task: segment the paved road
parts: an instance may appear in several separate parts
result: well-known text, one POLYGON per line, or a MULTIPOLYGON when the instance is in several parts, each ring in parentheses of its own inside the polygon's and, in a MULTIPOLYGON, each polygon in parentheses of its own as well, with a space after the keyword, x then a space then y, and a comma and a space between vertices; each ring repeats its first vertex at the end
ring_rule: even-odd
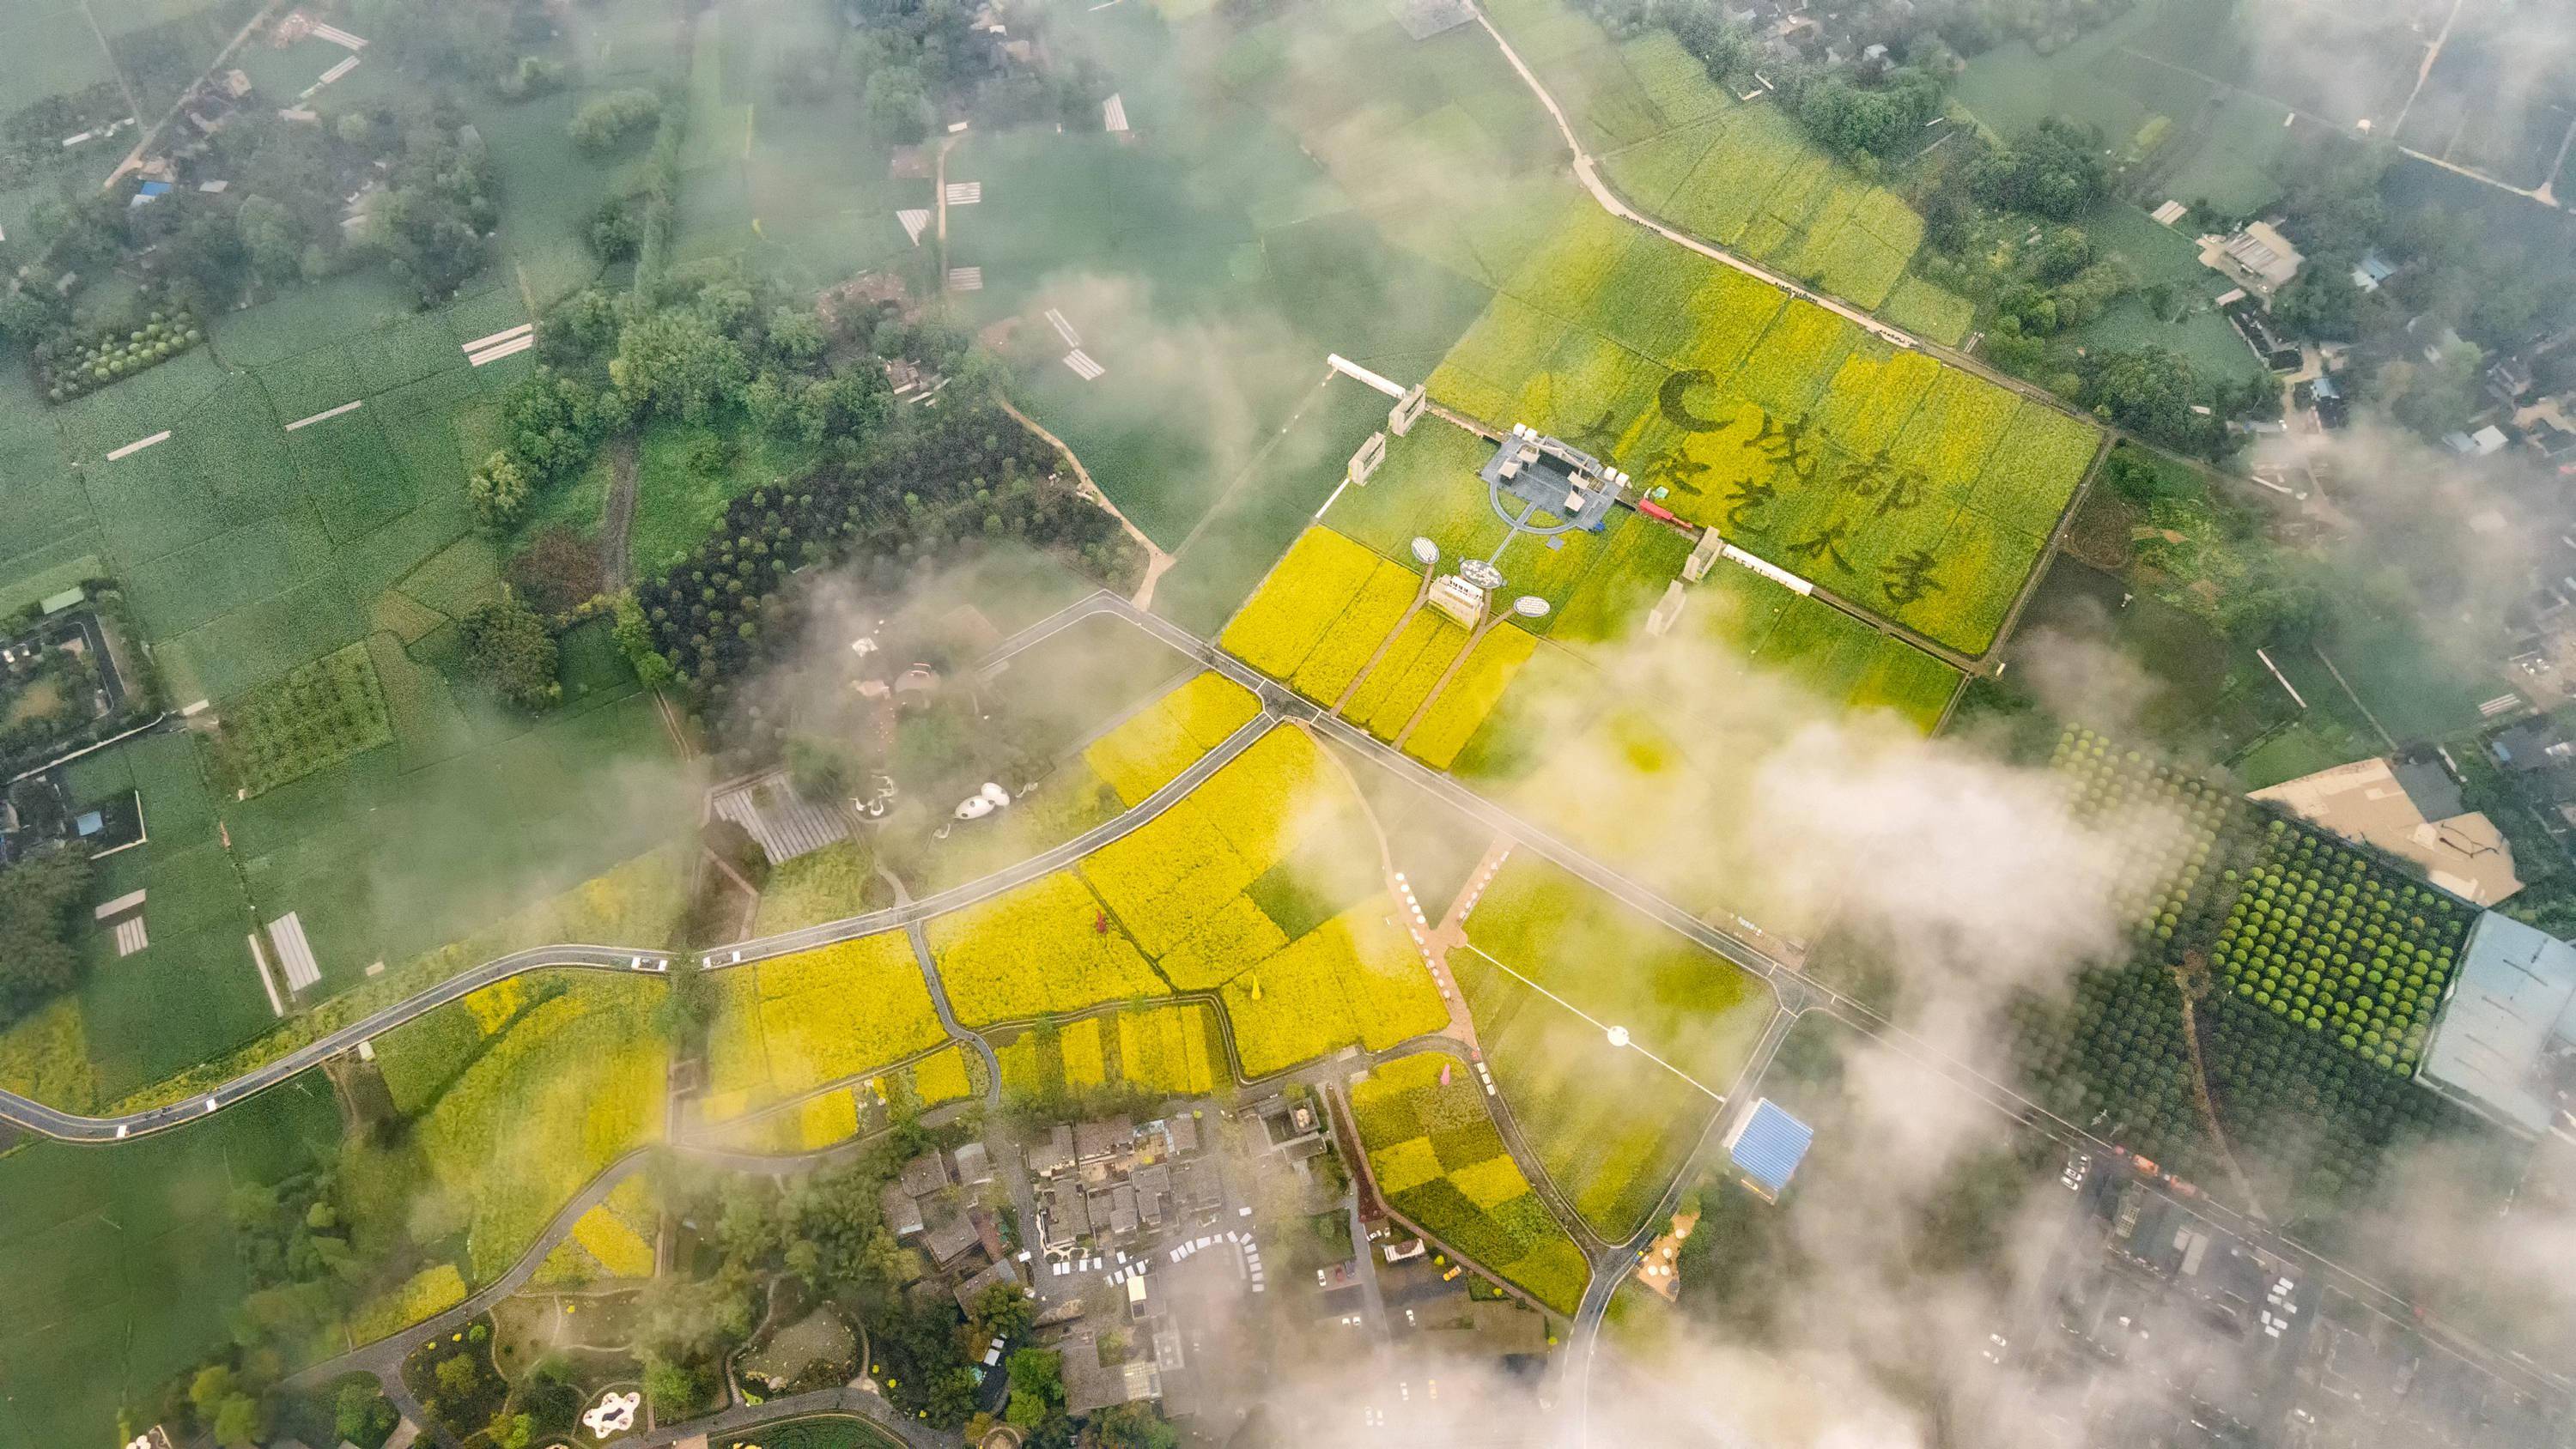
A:
MULTIPOLYGON (((1761 979, 1787 1013, 1823 1008, 1847 1025, 2065 1144, 2109 1155, 2115 1146, 1965 1062, 1948 1058, 1864 1004, 1807 978, 1746 939, 1702 920, 1656 891, 1290 693, 1177 625, 1103 591, 1086 597, 1002 644, 992 657, 998 662, 1086 618, 1113 613, 1259 696, 1264 712, 1139 805, 1083 836, 982 880, 883 911, 707 952, 704 964, 717 969, 912 925, 1032 881, 1144 825, 1246 749, 1279 718, 1299 722, 1429 792, 1492 831, 1519 842, 1648 918, 1660 922, 1761 979)), ((197 1097, 124 1117, 84 1118, 0 1091, 0 1120, 65 1141, 103 1142, 178 1126, 277 1084, 356 1044, 494 981, 551 965, 633 970, 640 955, 649 968, 661 955, 594 946, 543 947, 490 961, 197 1097)), ((2192 1204, 2241 1236, 2306 1264, 2353 1298, 2418 1327, 2436 1342, 2505 1380, 2540 1392, 2567 1392, 2567 1376, 2528 1368, 2418 1313, 2403 1297, 2204 1195, 2192 1204)), ((1575 1216, 1568 1231, 1586 1233, 1575 1216)))
MULTIPOLYGON (((672 953, 595 945, 550 945, 515 953, 480 964, 206 1091, 171 1104, 124 1115, 93 1117, 66 1112, 11 1092, 0 1091, 0 1120, 43 1136, 69 1142, 108 1143, 180 1127, 282 1083, 358 1045, 493 983, 530 971, 564 967, 659 973, 667 970, 672 953)), ((889 909, 789 933, 718 948, 702 957, 708 969, 722 969, 899 928, 912 928, 934 916, 983 901, 1051 873, 1148 823, 1249 747, 1275 722, 1266 716, 1256 718, 1140 804, 1075 839, 980 880, 889 909)))

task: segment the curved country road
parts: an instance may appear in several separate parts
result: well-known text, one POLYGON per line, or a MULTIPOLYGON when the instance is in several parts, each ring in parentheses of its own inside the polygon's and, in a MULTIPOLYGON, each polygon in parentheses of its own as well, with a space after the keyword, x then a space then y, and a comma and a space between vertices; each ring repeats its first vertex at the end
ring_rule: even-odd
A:
MULTIPOLYGON (((2115 1146, 1969 1062, 1949 1057, 1867 1005, 1806 976, 1735 933, 1718 928, 1657 891, 1297 696, 1186 630, 1104 591, 1089 595, 1005 641, 982 666, 989 672, 1039 641, 1098 614, 1114 614, 1258 696, 1263 712, 1145 801, 1091 832, 982 880, 871 914, 707 951, 701 963, 716 970, 918 923, 1030 882, 1146 824, 1240 754, 1278 720, 1301 724, 1434 796, 1482 826, 1544 857, 1646 917, 1661 923, 1761 980, 1788 1015, 1819 1008, 1924 1069, 1935 1072, 2060 1143, 2107 1155, 2115 1146)), ((107 1142, 179 1126, 267 1089, 406 1021, 511 975, 555 965, 624 970, 653 969, 667 954, 591 946, 558 946, 498 957, 195 1097, 126 1116, 97 1118, 66 1113, 15 1094, 0 1091, 0 1121, 69 1142, 107 1142)), ((2194 1206, 2235 1233, 2302 1262, 2347 1294, 2414 1326, 2508 1382, 2548 1392, 2565 1391, 2567 1376, 2526 1367, 2428 1315, 2394 1291, 2204 1194, 2194 1206)), ((1598 1306, 1582 1325, 1597 1331, 1598 1306)), ((1734 918, 1748 933, 1762 934, 1753 923, 1734 918)), ((1729 1095, 1730 1111, 1743 1099, 1741 1090, 1729 1095)))

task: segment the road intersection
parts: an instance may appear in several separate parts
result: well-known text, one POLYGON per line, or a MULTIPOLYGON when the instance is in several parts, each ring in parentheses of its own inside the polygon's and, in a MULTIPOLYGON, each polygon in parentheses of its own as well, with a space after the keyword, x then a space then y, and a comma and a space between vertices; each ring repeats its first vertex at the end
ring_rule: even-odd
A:
MULTIPOLYGON (((1633 1241, 1607 1245, 1575 1219, 1567 1225, 1594 1260, 1594 1280, 1578 1315, 1567 1364, 1578 1375, 1596 1349, 1601 1317, 1655 1224, 1710 1161, 1726 1122, 1739 1110, 1797 1015, 1823 1009, 1847 1026, 2066 1146, 2114 1156, 2120 1149, 1962 1060, 1948 1056, 1853 998, 1813 980, 1735 932, 1714 925, 1633 878, 1284 689, 1180 626, 1103 591, 1085 597, 999 645, 982 666, 989 675, 1022 651, 1091 617, 1113 614, 1257 695, 1263 712, 1138 805, 1090 831, 983 879, 891 908, 703 952, 700 964, 715 971, 921 923, 1032 882, 1145 825, 1231 762, 1277 722, 1298 725, 1424 790, 1486 829, 1537 853, 1637 912, 1672 929, 1758 978, 1777 1001, 1772 1023, 1663 1203, 1633 1241)), ((262 1092, 475 990, 529 971, 566 967, 624 971, 667 971, 673 953, 597 945, 555 945, 494 958, 184 1100, 114 1116, 86 1117, 0 1090, 0 1121, 64 1142, 109 1143, 176 1128, 262 1092)), ((2570 1389, 2568 1376, 2531 1369, 2424 1315, 2398 1293, 2203 1195, 2193 1205, 2242 1237, 2306 1264, 2348 1295, 2398 1319, 2508 1382, 2559 1394, 2570 1389)), ((1753 923, 1729 918, 1756 935, 1753 923)))

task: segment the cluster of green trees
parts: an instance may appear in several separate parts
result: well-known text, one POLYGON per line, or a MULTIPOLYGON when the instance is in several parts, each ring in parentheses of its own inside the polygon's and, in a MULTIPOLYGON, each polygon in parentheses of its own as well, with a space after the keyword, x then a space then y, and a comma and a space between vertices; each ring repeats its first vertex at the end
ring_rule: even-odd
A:
POLYGON ((502 401, 505 446, 473 470, 467 498, 487 531, 508 530, 538 494, 585 468, 608 438, 661 417, 709 426, 745 420, 773 435, 813 445, 845 459, 863 451, 892 406, 883 368, 860 340, 828 336, 814 311, 785 305, 762 283, 728 264, 675 276, 652 294, 583 290, 548 312, 537 327, 540 367, 508 390, 502 401))
POLYGON ((863 1328, 876 1378, 898 1408, 945 1430, 959 1429, 975 1412, 975 1362, 993 1338, 1023 1335, 1034 1318, 1034 1304, 1016 1285, 991 1289, 965 1314, 946 1293, 917 1295, 907 1291, 915 1269, 880 1215, 880 1194, 906 1160, 939 1144, 931 1134, 906 1121, 875 1140, 850 1164, 779 1180, 676 1163, 655 1170, 664 1210, 705 1226, 708 1257, 698 1270, 656 1278, 644 1293, 638 1340, 646 1366, 645 1385, 659 1419, 668 1423, 710 1400, 721 1384, 721 1361, 750 1337, 764 1283, 783 1276, 810 1306, 833 1312, 863 1328))
POLYGON ((520 99, 559 87, 563 67, 539 54, 556 36, 556 26, 543 0, 444 0, 432 5, 411 0, 354 0, 350 26, 415 74, 478 86, 503 99, 520 99))
POLYGON ((805 477, 732 499, 716 532, 691 555, 637 588, 636 598, 652 631, 655 652, 709 704, 722 700, 722 685, 754 665, 765 637, 792 637, 797 614, 786 576, 805 564, 845 563, 864 588, 896 594, 923 569, 956 560, 987 544, 1014 540, 1062 554, 1097 578, 1118 579, 1132 571, 1134 547, 1107 515, 1054 475, 1054 452, 996 406, 955 384, 936 409, 908 410, 850 464, 827 462, 805 477))
MULTIPOLYGON (((447 300, 489 258, 486 236, 497 222, 497 189, 489 154, 460 111, 445 100, 408 98, 333 110, 321 124, 289 121, 262 107, 247 108, 210 139, 202 168, 225 175, 232 185, 219 195, 184 189, 147 206, 131 207, 120 189, 72 188, 42 202, 29 234, 48 238, 41 248, 11 243, 9 260, 47 277, 71 270, 87 278, 129 265, 142 271, 174 313, 216 316, 255 288, 274 288, 380 264, 417 292, 425 305, 447 300), (370 224, 352 229, 341 226, 346 196, 372 186, 370 224)), ((88 311, 78 290, 66 297, 47 286, 12 288, 0 302, 0 335, 29 346, 45 343, 69 357, 75 338, 89 338, 124 316, 88 311)))
MULTIPOLYGON (((365 248, 344 244, 338 219, 342 196, 386 154, 370 143, 381 128, 362 120, 368 141, 343 140, 341 128, 299 124, 253 109, 210 139, 209 167, 220 166, 234 184, 223 194, 182 191, 149 206, 129 206, 124 190, 67 185, 36 203, 36 213, 19 238, 0 244, 0 261, 32 282, 71 273, 90 278, 130 265, 143 272, 154 295, 148 306, 206 316, 227 308, 250 286, 329 274, 365 260, 365 248)), ((49 352, 45 363, 63 362, 67 373, 44 383, 71 392, 68 365, 83 348, 111 331, 121 341, 144 315, 126 300, 102 309, 86 305, 83 293, 30 284, 0 291, 0 340, 49 352)))
POLYGON ((652 87, 628 87, 602 93, 584 102, 568 124, 568 135, 578 147, 595 154, 612 151, 658 121, 663 108, 663 97, 652 87))
POLYGON ((535 713, 560 700, 559 645, 544 619, 505 584, 499 595, 477 606, 458 622, 468 673, 517 708, 535 713))
POLYGON ((233 1316, 229 1343, 197 1367, 174 1376, 124 1415, 129 1422, 203 1433, 225 1449, 246 1449, 279 1433, 294 1433, 309 1440, 381 1445, 398 1418, 371 1378, 360 1376, 313 1394, 290 1391, 283 1381, 296 1366, 340 1348, 335 1328, 384 1275, 383 1242, 351 1225, 344 1206, 353 1161, 292 1174, 274 1182, 245 1181, 232 1187, 226 1206, 249 1291, 233 1316))
MULTIPOLYGON (((972 6, 949 0, 851 0, 840 8, 856 29, 843 46, 839 64, 860 95, 865 123, 875 136, 899 145, 922 142, 948 114, 962 111, 998 126, 1051 120, 1096 126, 1099 106, 1112 89, 1107 75, 1092 61, 1081 57, 1043 71, 1008 59, 1001 38, 972 30, 972 6)), ((824 66, 807 57, 782 56, 773 67, 772 82, 782 103, 809 103, 828 95, 833 85, 824 66)), ((1049 18, 1043 10, 1021 9, 1010 16, 1010 38, 1031 42, 1033 55, 1048 54, 1044 39, 1049 18)))
POLYGON ((2214 1160, 2191 1087, 2189 1046, 2183 1031, 2180 990, 2168 969, 2152 958, 2080 974, 2070 1000, 2060 1003, 2034 999, 2017 1004, 2013 1014, 2015 1052, 2041 1103, 2064 1118, 2123 1145, 2194 1181, 2205 1180, 2214 1160))
POLYGON ((34 851, 0 867, 0 1026, 14 1021, 77 983, 81 961, 72 936, 88 893, 92 872, 86 856, 74 847, 58 846, 34 851))
POLYGON ((1864 79, 1851 73, 1793 66, 1785 68, 1780 87, 1781 100, 1813 137, 1868 175, 1875 175, 1886 160, 1898 159, 1923 143, 1926 124, 1942 113, 1943 85, 1932 74, 1910 67, 1894 67, 1864 79))

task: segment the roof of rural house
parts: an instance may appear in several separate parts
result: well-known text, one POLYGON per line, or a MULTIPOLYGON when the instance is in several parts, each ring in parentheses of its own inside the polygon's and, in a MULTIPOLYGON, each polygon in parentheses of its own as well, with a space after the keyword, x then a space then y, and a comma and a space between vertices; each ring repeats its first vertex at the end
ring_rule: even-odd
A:
POLYGON ((2456 791, 2443 791, 2411 765, 2404 775, 2387 758, 2374 758, 2332 768, 2251 793, 2248 798, 2278 804, 2307 821, 2344 838, 2371 846, 2420 866, 2434 885, 2483 906, 2511 897, 2522 889, 2510 845, 2486 816, 2474 811, 2433 818, 2424 807, 2428 803, 2436 809, 2458 803, 2456 791))
POLYGON ((1046 1139, 1029 1150, 1027 1157, 1028 1168, 1034 1175, 1045 1176, 1064 1170, 1075 1163, 1075 1142, 1073 1130, 1068 1124, 1058 1123, 1052 1127, 1046 1139))
POLYGON ((900 1238, 917 1234, 923 1231, 925 1225, 918 1202, 902 1190, 899 1184, 889 1184, 881 1190, 880 1204, 888 1229, 900 1238))
POLYGON ((901 1170, 900 1181, 903 1190, 916 1198, 928 1196, 953 1185, 954 1181, 944 1154, 935 1148, 908 1161, 901 1170))
POLYGON ((977 1244, 980 1236, 972 1221, 964 1213, 951 1210, 933 1220, 924 1232, 922 1245, 934 1263, 943 1265, 955 1260, 977 1244))
POLYGON ((1074 1161, 1089 1161, 1109 1156, 1131 1144, 1135 1135, 1132 1120, 1124 1113, 1108 1119, 1082 1122, 1074 1128, 1074 1161))
POLYGON ((960 1309, 971 1314, 974 1310, 975 1301, 991 1288, 1006 1283, 1015 1285, 1019 1282, 1016 1272, 1007 1259, 993 1263, 957 1284, 955 1294, 960 1309))

